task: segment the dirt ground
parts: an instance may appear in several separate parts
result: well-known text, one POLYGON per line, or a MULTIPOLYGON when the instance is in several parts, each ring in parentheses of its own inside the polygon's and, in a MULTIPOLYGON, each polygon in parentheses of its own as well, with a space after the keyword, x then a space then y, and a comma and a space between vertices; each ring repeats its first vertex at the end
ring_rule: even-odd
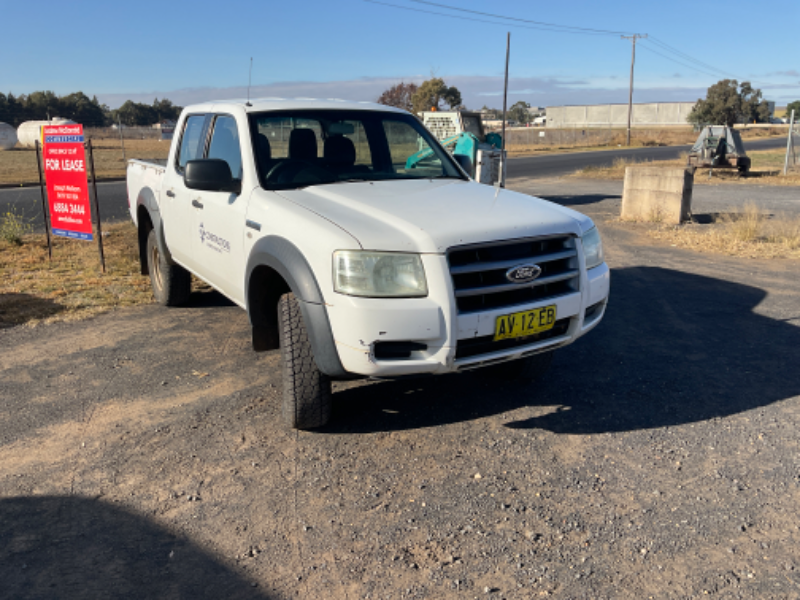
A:
POLYGON ((251 352, 246 314, 212 292, 195 293, 189 307, 168 310, 154 305, 120 310, 82 322, 9 328, 0 333, 0 598, 257 598, 261 599, 540 598, 800 598, 800 444, 800 379, 796 367, 800 338, 800 283, 794 261, 757 261, 696 254, 653 241, 614 222, 618 198, 564 191, 565 202, 593 216, 601 227, 612 272, 612 299, 604 322, 592 334, 557 353, 550 375, 541 382, 498 383, 470 373, 402 381, 337 384, 332 424, 318 433, 287 431, 279 421, 279 356, 251 352))

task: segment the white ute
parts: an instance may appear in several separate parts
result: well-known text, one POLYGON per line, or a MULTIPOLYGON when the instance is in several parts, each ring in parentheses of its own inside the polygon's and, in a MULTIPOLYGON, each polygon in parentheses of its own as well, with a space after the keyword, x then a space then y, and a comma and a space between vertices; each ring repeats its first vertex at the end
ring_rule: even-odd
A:
POLYGON ((248 311, 255 351, 281 349, 284 391, 283 414, 289 426, 306 429, 325 425, 331 412, 331 380, 361 377, 390 378, 423 373, 445 373, 475 368, 503 377, 541 374, 548 366, 553 350, 571 343, 597 325, 605 313, 610 278, 598 232, 587 216, 544 200, 472 181, 418 120, 408 112, 376 104, 335 101, 265 99, 197 104, 183 110, 166 164, 129 160, 127 182, 131 216, 138 229, 142 273, 150 275, 155 297, 164 306, 180 305, 189 297, 192 273, 248 311))

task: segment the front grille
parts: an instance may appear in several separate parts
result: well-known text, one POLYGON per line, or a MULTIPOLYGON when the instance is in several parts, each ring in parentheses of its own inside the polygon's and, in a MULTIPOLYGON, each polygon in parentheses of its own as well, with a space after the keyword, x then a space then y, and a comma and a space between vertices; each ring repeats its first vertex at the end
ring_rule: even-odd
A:
POLYGON ((448 253, 449 268, 453 281, 457 306, 460 313, 468 313, 512 306, 552 298, 579 290, 579 271, 575 238, 568 236, 549 237, 489 243, 451 248, 448 253), (506 272, 513 267, 525 264, 536 264, 543 270, 535 280, 525 284, 513 283, 506 278, 506 272))
POLYGON ((499 351, 507 350, 532 344, 561 336, 567 333, 571 319, 566 317, 556 322, 550 330, 537 334, 520 338, 503 340, 495 342, 492 335, 466 339, 457 341, 456 360, 499 351))

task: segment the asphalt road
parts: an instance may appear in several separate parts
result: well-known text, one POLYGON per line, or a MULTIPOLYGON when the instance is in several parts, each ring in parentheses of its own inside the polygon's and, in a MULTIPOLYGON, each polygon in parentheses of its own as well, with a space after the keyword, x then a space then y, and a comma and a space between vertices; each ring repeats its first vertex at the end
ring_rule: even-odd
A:
MULTIPOLYGON (((687 145, 675 146, 610 150, 525 157, 510 159, 507 171, 508 179, 529 178, 558 177, 592 165, 601 166, 611 165, 618 158, 635 158, 642 161, 649 160, 668 160, 676 158, 687 149, 687 145)), ((0 214, 3 214, 12 207, 32 222, 37 231, 43 228, 40 191, 38 187, 0 189, 0 214)), ((101 218, 106 222, 128 220, 128 213, 126 185, 124 181, 98 183, 101 218)), ((747 148, 753 150, 762 150, 784 147, 785 140, 777 138, 747 142, 747 148)))
MULTIPOLYGON (((510 159, 507 169, 508 179, 523 178, 553 177, 565 175, 590 166, 611 166, 617 158, 634 159, 641 161, 658 160, 671 160, 679 157, 681 153, 689 150, 690 145, 651 147, 558 154, 524 157, 510 159)), ((747 150, 765 150, 785 147, 787 140, 779 138, 747 141, 745 145, 747 150)))

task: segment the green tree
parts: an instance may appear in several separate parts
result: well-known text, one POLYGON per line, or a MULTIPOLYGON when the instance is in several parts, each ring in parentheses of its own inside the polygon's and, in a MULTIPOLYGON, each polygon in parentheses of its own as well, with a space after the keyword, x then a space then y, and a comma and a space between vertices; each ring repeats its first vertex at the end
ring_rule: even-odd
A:
POLYGON ((800 100, 796 100, 788 104, 786 108, 785 120, 788 124, 791 115, 793 109, 795 114, 794 118, 796 124, 800 119, 800 100))
POLYGON ((422 83, 412 97, 412 104, 413 112, 417 113, 430 110, 435 107, 437 110, 441 109, 440 103, 444 102, 452 109, 461 105, 462 99, 460 91, 454 87, 448 87, 442 78, 433 78, 422 83))
POLYGON ((182 107, 174 105, 171 101, 165 98, 161 100, 155 98, 153 105, 153 109, 157 116, 158 122, 166 120, 177 121, 178 118, 182 110, 182 107))
POLYGON ((743 82, 740 86, 737 80, 724 79, 708 88, 706 99, 699 99, 686 119, 690 123, 701 125, 707 124, 732 126, 738 122, 769 122, 769 107, 767 101, 762 99, 761 90, 752 87, 749 82, 743 82))
POLYGON ((100 105, 96 97, 90 98, 81 91, 59 98, 60 107, 58 116, 69 119, 88 127, 102 127, 107 125, 108 117, 108 108, 100 105))
POLYGON ((413 106, 412 98, 417 91, 419 86, 414 83, 407 83, 401 82, 384 91, 378 99, 377 102, 384 105, 400 108, 412 112, 413 106))
POLYGON ((530 109, 530 104, 524 101, 518 101, 508 109, 508 116, 509 120, 513 120, 521 124, 526 124, 531 121, 531 115, 528 109, 530 109))

